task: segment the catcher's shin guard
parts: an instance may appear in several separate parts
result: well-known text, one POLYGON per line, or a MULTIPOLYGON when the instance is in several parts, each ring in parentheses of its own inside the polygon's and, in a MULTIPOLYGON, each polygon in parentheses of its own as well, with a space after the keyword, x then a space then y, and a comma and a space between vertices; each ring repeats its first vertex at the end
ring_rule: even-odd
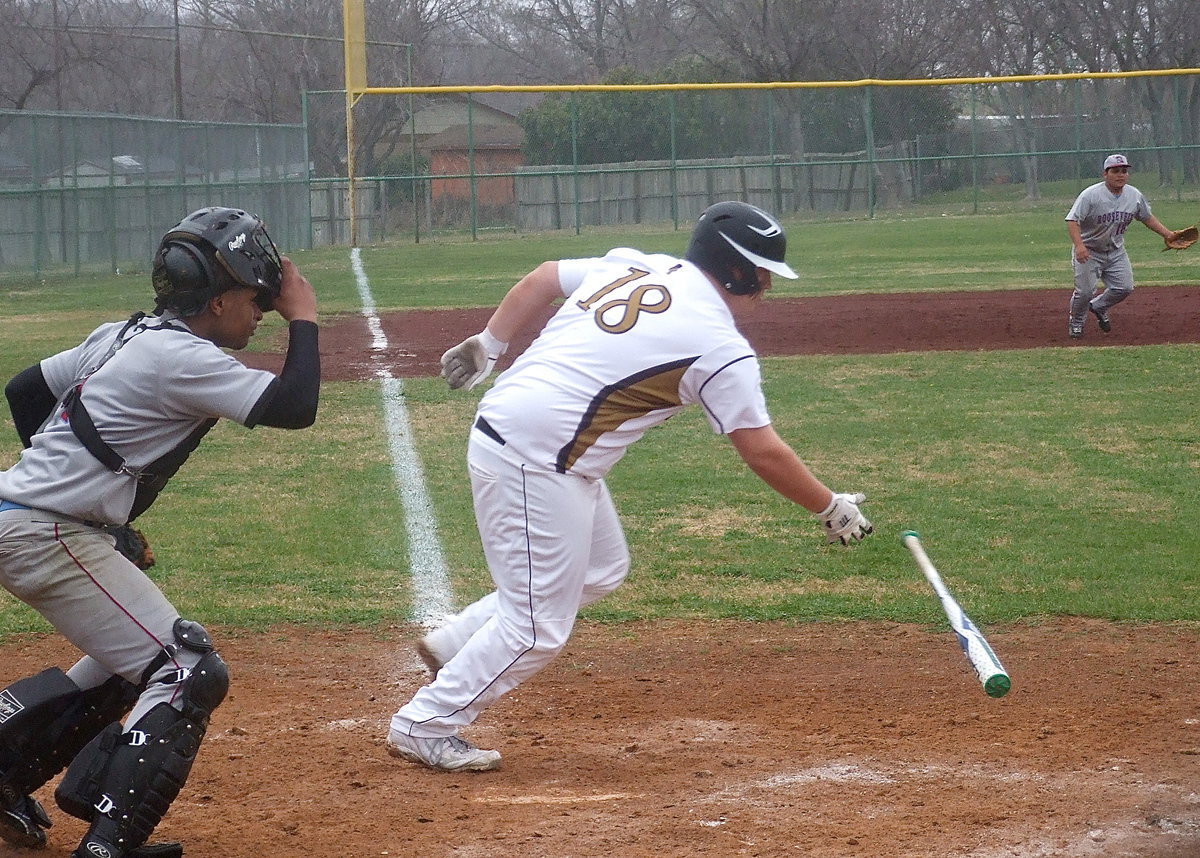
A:
POLYGON ((184 681, 180 710, 167 703, 159 703, 124 733, 116 723, 105 730, 73 761, 54 795, 62 810, 92 823, 77 852, 78 856, 108 856, 112 858, 154 854, 170 845, 141 848, 182 788, 190 772, 213 711, 226 696, 229 680, 226 665, 215 651, 205 654, 184 681))
POLYGON ((0 692, 0 838, 16 846, 38 849, 46 844, 45 830, 51 826, 51 821, 40 804, 30 794, 58 774, 79 751, 107 724, 124 715, 137 695, 136 687, 116 675, 97 687, 83 691, 58 668, 52 668, 15 683, 0 692))

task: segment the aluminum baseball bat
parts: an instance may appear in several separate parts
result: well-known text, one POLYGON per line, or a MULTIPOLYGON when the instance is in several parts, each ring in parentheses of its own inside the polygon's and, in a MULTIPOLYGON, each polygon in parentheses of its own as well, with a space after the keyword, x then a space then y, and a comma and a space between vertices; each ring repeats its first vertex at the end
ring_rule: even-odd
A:
POLYGON ((990 697, 998 698, 1003 696, 1011 689, 1011 680, 1001 663, 982 633, 966 614, 944 583, 938 571, 927 555, 917 532, 909 530, 902 533, 902 539, 913 555, 919 567, 936 593, 964 652, 969 660, 985 690, 990 697))

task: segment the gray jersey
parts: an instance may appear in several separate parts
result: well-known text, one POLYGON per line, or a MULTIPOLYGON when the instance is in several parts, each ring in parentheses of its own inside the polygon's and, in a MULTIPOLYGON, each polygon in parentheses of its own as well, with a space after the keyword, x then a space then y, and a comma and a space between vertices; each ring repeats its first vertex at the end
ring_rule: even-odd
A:
MULTIPOLYGON (((275 377, 271 372, 249 369, 211 342, 190 332, 181 320, 171 319, 178 329, 146 330, 146 325, 157 326, 161 319, 149 317, 126 333, 123 346, 85 382, 82 398, 101 437, 134 469, 146 466, 175 447, 209 418, 227 418, 244 424, 253 407, 275 377)), ((111 472, 83 446, 66 421, 60 403, 13 467, 0 473, 0 498, 83 520, 120 524, 126 521, 135 497, 136 483, 131 476, 111 472)), ((51 391, 59 400, 101 361, 125 324, 119 321, 98 327, 81 345, 42 360, 40 368, 51 391)))
POLYGON ((1091 251, 1106 253, 1122 249, 1125 231, 1133 220, 1146 221, 1152 216, 1150 205, 1143 194, 1134 186, 1127 184, 1119 195, 1114 195, 1103 181, 1083 189, 1064 220, 1079 222, 1083 244, 1091 251))

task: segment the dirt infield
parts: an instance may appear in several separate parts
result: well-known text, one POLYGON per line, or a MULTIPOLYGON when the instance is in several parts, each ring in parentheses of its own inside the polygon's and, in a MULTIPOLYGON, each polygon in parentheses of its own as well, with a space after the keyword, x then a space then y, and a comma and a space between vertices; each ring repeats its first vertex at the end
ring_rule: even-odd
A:
MULTIPOLYGON (((1071 341, 1067 335, 1067 291, 1036 290, 847 296, 824 298, 773 299, 740 325, 761 355, 913 352, 968 349, 983 350, 1068 346, 1123 345, 1200 342, 1200 286, 1141 287, 1112 313, 1113 331, 1104 335, 1089 317, 1084 339, 1071 341)), ((447 347, 482 328, 490 314, 489 309, 459 311, 419 311, 386 315, 381 322, 391 348, 378 355, 363 346, 371 341, 365 319, 358 315, 342 317, 322 327, 323 376, 329 381, 369 377, 379 369, 398 377, 438 375, 440 356, 447 347)), ((282 364, 281 354, 256 354, 246 359, 254 365, 277 370, 282 364)), ((528 329, 514 344, 497 368, 504 369, 537 331, 528 329)))
MULTIPOLYGON (((389 758, 382 747, 389 715, 426 678, 409 646, 417 630, 402 625, 376 633, 277 628, 263 634, 213 628, 234 677, 231 695, 217 712, 191 779, 155 837, 183 839, 189 858, 364 858, 368 856, 574 858, 597 856, 826 856, 834 858, 1097 856, 1200 857, 1200 629, 1139 626, 1063 619, 986 630, 1015 681, 1007 698, 986 698, 949 633, 910 625, 671 622, 604 627, 582 622, 566 650, 548 669, 489 710, 467 736, 506 755, 500 772, 446 776, 389 758)), ((1142 288, 1113 315, 1114 332, 1103 336, 1091 321, 1083 341, 1066 339, 1065 293, 1024 292, 776 301, 745 329, 762 354, 1116 345, 1200 341, 1200 288, 1142 288)), ((442 350, 480 327, 488 313, 406 313, 382 320, 394 350, 372 361, 365 323, 349 316, 321 332, 326 379, 362 378, 384 365, 397 377, 433 374, 442 350)), ((3 683, 53 664, 68 665, 75 655, 56 635, 22 638, 2 650, 3 683)), ((48 856, 68 856, 83 832, 83 824, 56 811, 48 856)), ((277 355, 254 358, 271 367, 277 355)), ((51 808, 51 789, 38 795, 51 808)))

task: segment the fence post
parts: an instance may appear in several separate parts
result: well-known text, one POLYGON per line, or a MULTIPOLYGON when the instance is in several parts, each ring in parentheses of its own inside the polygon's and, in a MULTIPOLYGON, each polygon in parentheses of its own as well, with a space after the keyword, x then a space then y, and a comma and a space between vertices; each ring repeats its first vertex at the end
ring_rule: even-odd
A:
POLYGON ((671 210, 674 229, 678 230, 680 225, 680 218, 678 194, 677 169, 677 142, 676 133, 677 123, 676 94, 672 90, 669 94, 670 140, 670 168, 671 210))
POLYGON ((867 161, 867 178, 866 189, 869 218, 873 218, 875 214, 876 193, 875 188, 875 148, 873 128, 873 97, 872 86, 868 84, 864 89, 863 107, 867 161))
POLYGON ((115 180, 115 139, 114 126, 115 120, 111 120, 106 123, 108 131, 108 189, 109 215, 113 228, 109 231, 110 243, 110 265, 112 273, 116 273, 118 269, 118 252, 119 230, 118 204, 115 180))
POLYGON ((1081 181, 1080 165, 1082 161, 1082 148, 1083 131, 1082 127, 1083 117, 1082 92, 1082 81, 1078 79, 1074 81, 1074 88, 1076 111, 1076 121, 1075 125, 1076 137, 1075 143, 1076 153, 1074 168, 1074 178, 1077 185, 1081 181))
POLYGON ((573 91, 571 95, 572 117, 572 164, 574 195, 575 227, 576 236, 581 233, 581 212, 578 140, 579 132, 578 94, 573 91))
MULTIPOLYGON (((74 169, 72 173, 72 197, 74 204, 74 240, 73 244, 74 262, 74 274, 78 277, 81 272, 81 231, 80 227, 82 220, 78 176, 78 170, 74 169)), ((78 117, 74 117, 72 121, 72 152, 71 163, 77 165, 80 159, 78 117)))
POLYGON ((779 216, 783 216, 783 193, 780 169, 777 160, 774 106, 774 100, 773 91, 767 90, 768 136, 768 145, 771 168, 772 190, 772 201, 773 211, 779 216))
POLYGON ((1175 109, 1175 154, 1176 168, 1174 172, 1175 179, 1176 197, 1177 202, 1182 200, 1182 187, 1184 180, 1184 171, 1182 145, 1183 133, 1183 125, 1181 105, 1181 94, 1180 79, 1176 77, 1172 79, 1173 91, 1173 98, 1175 109))
POLYGON ((980 189, 979 185, 977 109, 977 84, 970 84, 971 122, 971 160, 973 195, 973 214, 978 214, 980 189))
POLYGON ((477 178, 475 172, 475 155, 473 130, 473 98, 471 93, 467 93, 467 108, 468 158, 468 164, 470 195, 470 209, 471 231, 472 241, 477 240, 478 212, 477 187, 477 178))
POLYGON ((312 249, 314 245, 313 234, 312 185, 313 177, 312 173, 309 134, 309 90, 301 90, 302 121, 304 129, 302 150, 304 159, 305 191, 305 210, 307 214, 307 249, 312 249))
MULTIPOLYGON (((44 194, 38 191, 35 195, 35 224, 33 240, 33 262, 34 276, 40 280, 42 255, 42 246, 44 231, 43 220, 44 194)), ((42 182, 44 172, 39 161, 40 148, 37 130, 38 126, 36 116, 31 124, 31 137, 34 168, 31 172, 35 181, 42 182)))
MULTIPOLYGON (((418 195, 419 185, 417 178, 417 139, 415 103, 413 93, 408 94, 410 134, 410 171, 413 177, 411 188, 413 204, 414 242, 420 244, 420 208, 418 195)), ((413 45, 409 43, 406 47, 406 83, 411 86, 413 82, 413 45)))

